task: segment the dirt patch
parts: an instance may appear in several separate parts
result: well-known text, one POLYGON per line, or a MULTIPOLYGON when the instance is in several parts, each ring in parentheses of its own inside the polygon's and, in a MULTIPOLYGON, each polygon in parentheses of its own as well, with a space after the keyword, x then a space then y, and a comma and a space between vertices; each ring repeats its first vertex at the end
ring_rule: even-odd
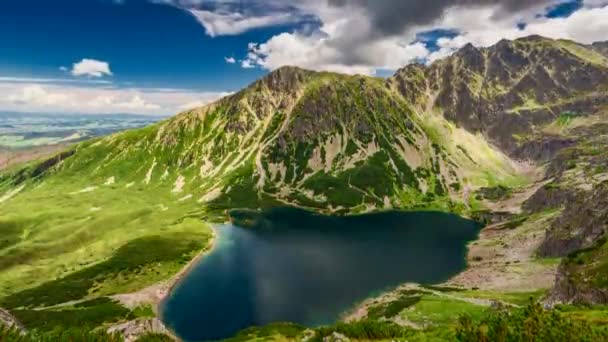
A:
POLYGON ((486 227, 480 232, 479 239, 469 244, 469 248, 467 258, 469 265, 468 269, 449 280, 446 284, 452 286, 514 292, 521 291, 530 291, 540 289, 549 289, 553 284, 558 266, 541 262, 536 258, 535 253, 544 239, 545 231, 556 216, 557 212, 536 215, 522 221, 515 221, 496 224, 486 227))

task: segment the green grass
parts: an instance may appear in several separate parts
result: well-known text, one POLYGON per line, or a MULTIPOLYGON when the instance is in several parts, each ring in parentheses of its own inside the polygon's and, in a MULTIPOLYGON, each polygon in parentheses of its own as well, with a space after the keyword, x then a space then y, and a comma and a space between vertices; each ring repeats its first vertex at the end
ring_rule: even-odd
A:
POLYGON ((559 305, 555 308, 561 312, 568 317, 574 320, 584 321, 589 322, 594 325, 608 326, 608 308, 604 305, 585 306, 567 305, 559 305))
POLYGON ((503 301, 504 302, 522 306, 528 304, 531 298, 537 300, 544 296, 546 294, 546 290, 541 290, 521 292, 502 292, 498 291, 478 290, 468 290, 457 293, 459 294, 457 295, 471 298, 475 298, 493 300, 503 301))
POLYGON ((133 315, 137 317, 146 318, 152 318, 156 317, 156 313, 151 305, 140 305, 132 310, 133 315))
POLYGON ((289 339, 293 339, 300 335, 306 328, 298 324, 278 322, 279 323, 274 323, 263 326, 255 327, 251 327, 241 331, 233 337, 223 340, 226 342, 240 342, 260 340, 262 341, 270 339, 280 336, 289 339))
POLYGON ((192 258, 194 254, 202 249, 205 245, 207 236, 201 234, 197 235, 181 233, 167 235, 166 237, 152 236, 135 239, 120 247, 112 257, 105 261, 72 273, 65 277, 46 282, 36 287, 12 294, 0 300, 0 304, 8 308, 49 306, 84 298, 90 295, 103 295, 129 292, 169 277, 176 272, 192 258))
MULTIPOLYGON (((126 189, 123 182, 105 186, 95 179, 82 179, 72 182, 53 180, 28 184, 27 190, 0 206, 0 229, 4 232, 0 252, 0 302, 5 302, 2 297, 45 284, 62 284, 67 287, 76 286, 64 296, 72 299, 86 297, 95 286, 98 295, 121 291, 132 291, 171 276, 196 252, 205 247, 210 236, 210 228, 198 218, 185 218, 196 209, 192 202, 178 202, 168 188, 136 185, 126 189), (90 186, 98 186, 92 192, 77 192, 90 186), (160 254, 152 251, 147 253, 148 247, 159 248, 160 254)), ((28 300, 22 306, 34 301, 28 300)))
POLYGON ((136 318, 131 311, 116 302, 107 299, 102 301, 98 301, 94 305, 78 306, 54 309, 34 310, 13 310, 12 313, 27 329, 42 331, 50 331, 58 328, 63 329, 88 327, 92 329, 105 323, 109 323, 136 318))
POLYGON ((470 303, 462 300, 454 299, 440 296, 430 295, 423 295, 419 302, 407 310, 401 312, 400 317, 415 323, 426 325, 442 325, 455 323, 458 317, 463 314, 467 314, 477 319, 482 317, 487 309, 487 307, 470 303))
POLYGON ((416 304, 422 299, 420 295, 405 295, 393 301, 369 308, 367 317, 371 319, 391 318, 399 314, 403 310, 416 304))
POLYGON ((174 339, 166 335, 162 334, 152 333, 148 333, 136 339, 135 342, 174 342, 174 339))

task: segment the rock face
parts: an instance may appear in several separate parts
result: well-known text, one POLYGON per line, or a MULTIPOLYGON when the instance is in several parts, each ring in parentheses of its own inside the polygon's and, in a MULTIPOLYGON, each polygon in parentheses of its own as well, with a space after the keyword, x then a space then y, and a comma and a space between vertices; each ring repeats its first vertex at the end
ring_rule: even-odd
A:
POLYGON ((549 257, 564 256, 581 249, 590 247, 601 237, 605 235, 608 228, 608 183, 604 183, 589 193, 581 193, 577 196, 562 195, 566 198, 570 197, 566 202, 566 207, 562 215, 555 220, 547 232, 545 240, 539 249, 539 255, 549 257))
POLYGON ((608 288, 605 286, 598 286, 587 281, 582 281, 574 276, 576 269, 567 264, 562 264, 559 268, 554 286, 547 300, 548 303, 566 303, 582 305, 603 304, 608 304, 608 288))
POLYGON ((550 184, 540 188, 528 199, 523 203, 522 208, 525 212, 532 213, 539 212, 545 210, 556 209, 560 208, 570 202, 576 200, 577 196, 577 192, 576 189, 571 189, 552 185, 554 184, 550 184))
POLYGON ((552 121, 564 111, 592 113, 600 106, 608 103, 608 96, 600 91, 606 89, 608 77, 608 58, 599 53, 604 45, 597 45, 593 49, 570 41, 556 41, 537 36, 533 36, 512 41, 504 40, 491 47, 478 49, 469 44, 452 56, 434 63, 429 67, 417 65, 408 66, 398 71, 391 81, 412 103, 434 108, 450 120, 472 132, 481 132, 490 140, 513 156, 546 160, 554 149, 563 147, 564 142, 546 141, 537 146, 521 147, 521 140, 535 132, 535 127, 552 121))

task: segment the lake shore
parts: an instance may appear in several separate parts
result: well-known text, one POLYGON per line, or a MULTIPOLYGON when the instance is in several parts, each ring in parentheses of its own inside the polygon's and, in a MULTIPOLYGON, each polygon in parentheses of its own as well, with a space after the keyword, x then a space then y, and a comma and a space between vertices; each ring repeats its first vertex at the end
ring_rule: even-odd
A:
POLYGON ((158 318, 161 319, 161 307, 162 303, 175 287, 202 258, 212 252, 216 246, 217 238, 218 234, 217 229, 217 225, 211 223, 211 237, 206 247, 198 253, 183 267, 175 274, 171 278, 161 281, 135 292, 124 294, 113 295, 112 298, 118 300, 121 304, 130 309, 134 309, 143 305, 151 305, 158 318))
POLYGON ((216 246, 218 236, 217 225, 211 223, 211 237, 206 247, 203 249, 183 267, 169 279, 161 281, 136 292, 111 296, 112 298, 117 300, 126 307, 132 310, 143 305, 151 305, 156 317, 145 319, 136 319, 132 321, 124 322, 109 327, 108 332, 119 332, 125 337, 126 341, 134 341, 140 336, 149 333, 159 333, 167 335, 176 341, 181 341, 179 337, 168 327, 164 323, 162 317, 162 306, 163 302, 171 292, 198 262, 205 256, 212 252, 216 246))

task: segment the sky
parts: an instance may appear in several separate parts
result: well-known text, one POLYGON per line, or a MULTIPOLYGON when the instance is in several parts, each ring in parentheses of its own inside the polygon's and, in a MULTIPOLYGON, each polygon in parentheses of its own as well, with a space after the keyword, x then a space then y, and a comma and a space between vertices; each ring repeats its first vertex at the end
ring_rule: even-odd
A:
POLYGON ((123 113, 169 115, 204 104, 236 91, 280 66, 294 65, 310 69, 386 77, 402 66, 414 62, 430 63, 446 56, 468 43, 481 47, 492 45, 502 39, 512 39, 533 34, 556 38, 572 39, 582 43, 608 40, 608 0, 252 0, 0 0, 0 111, 91 114, 96 113, 123 113))

